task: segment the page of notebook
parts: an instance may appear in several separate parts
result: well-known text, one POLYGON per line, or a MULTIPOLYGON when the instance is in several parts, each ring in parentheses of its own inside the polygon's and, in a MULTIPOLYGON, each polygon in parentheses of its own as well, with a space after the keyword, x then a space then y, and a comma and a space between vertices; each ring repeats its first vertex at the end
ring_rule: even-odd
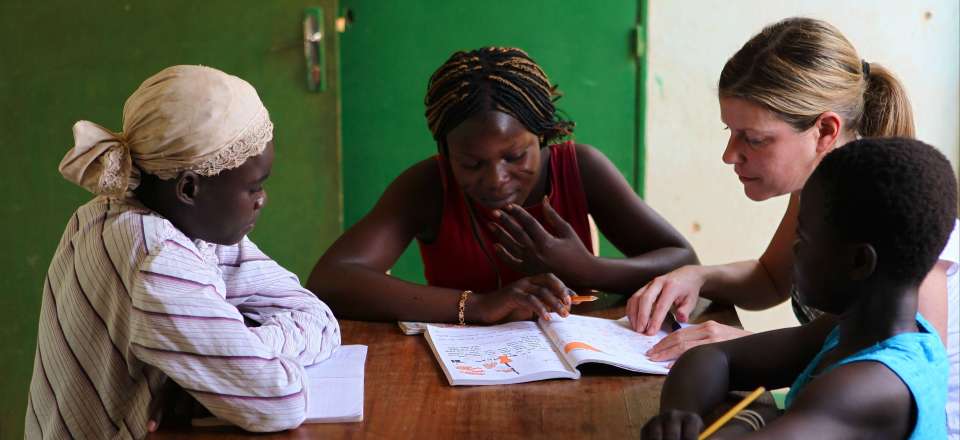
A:
MULTIPOLYGON (((304 423, 328 423, 357 422, 363 420, 364 386, 364 374, 367 345, 348 345, 338 347, 328 360, 305 368, 309 380, 307 414, 304 423)), ((196 418, 191 421, 193 427, 210 427, 229 426, 228 422, 213 416, 202 418, 196 418)))
POLYGON ((367 345, 346 345, 337 348, 328 360, 306 368, 309 381, 307 416, 305 423, 329 423, 363 421, 364 391, 364 374, 367 345))

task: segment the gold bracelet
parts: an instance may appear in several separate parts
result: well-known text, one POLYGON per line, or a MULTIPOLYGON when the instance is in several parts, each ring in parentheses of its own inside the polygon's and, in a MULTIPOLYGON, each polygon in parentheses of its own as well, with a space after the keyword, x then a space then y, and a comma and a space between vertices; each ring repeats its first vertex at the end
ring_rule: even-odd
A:
POLYGON ((460 295, 458 306, 458 314, 459 326, 465 326, 465 321, 464 317, 465 309, 465 304, 468 297, 473 291, 468 290, 464 290, 460 295))

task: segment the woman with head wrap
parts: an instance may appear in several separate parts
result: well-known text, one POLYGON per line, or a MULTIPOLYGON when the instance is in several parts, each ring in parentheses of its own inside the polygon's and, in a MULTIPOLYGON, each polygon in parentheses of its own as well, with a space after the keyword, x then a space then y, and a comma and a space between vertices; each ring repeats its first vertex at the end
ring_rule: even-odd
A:
POLYGON ((68 222, 44 283, 36 356, 25 420, 26 438, 142 438, 154 427, 164 385, 175 383, 215 415, 250 431, 273 431, 297 427, 305 418, 304 366, 326 359, 340 342, 339 327, 329 308, 300 286, 298 279, 261 252, 247 237, 267 199, 262 184, 269 175, 274 155, 271 120, 252 85, 213 68, 197 66, 172 66, 147 79, 128 99, 123 110, 123 131, 117 134, 85 120, 74 125, 75 144, 59 165, 64 177, 96 194, 92 200, 79 208, 68 222))

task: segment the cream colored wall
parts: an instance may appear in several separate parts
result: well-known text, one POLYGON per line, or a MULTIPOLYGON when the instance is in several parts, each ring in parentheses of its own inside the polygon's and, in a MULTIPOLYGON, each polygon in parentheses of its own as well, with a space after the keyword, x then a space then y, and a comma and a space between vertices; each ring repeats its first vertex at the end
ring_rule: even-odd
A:
MULTIPOLYGON (((684 233, 694 246, 704 264, 715 264, 759 257, 785 210, 786 197, 755 203, 744 197, 741 185, 730 168, 719 159, 728 137, 720 121, 715 84, 726 60, 765 25, 790 16, 805 16, 827 20, 839 28, 867 61, 884 64, 901 78, 913 103, 919 138, 941 149, 957 169, 960 144, 960 7, 956 0, 925 1, 878 0, 872 1, 832 0, 773 1, 759 0, 649 0, 648 60, 646 142, 646 194, 648 202, 684 233)), ((787 303, 772 312, 740 314, 746 328, 765 329, 794 323, 787 303)))

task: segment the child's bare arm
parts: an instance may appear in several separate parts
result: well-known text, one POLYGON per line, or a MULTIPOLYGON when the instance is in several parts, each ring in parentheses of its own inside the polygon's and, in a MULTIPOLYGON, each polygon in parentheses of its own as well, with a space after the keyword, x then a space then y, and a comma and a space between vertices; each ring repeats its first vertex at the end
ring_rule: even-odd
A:
POLYGON ((789 385, 818 351, 833 325, 831 317, 819 319, 805 326, 791 328, 756 334, 724 342, 699 346, 685 353, 673 367, 662 389, 660 414, 649 421, 643 429, 642 435, 644 439, 695 438, 704 427, 702 417, 722 402, 731 390, 751 390, 760 385, 773 389, 789 385))
POLYGON ((766 429, 741 438, 750 439, 791 439, 795 438, 838 439, 860 438, 883 439, 899 439, 907 437, 911 430, 911 412, 913 408, 913 400, 908 389, 894 372, 877 362, 855 362, 837 368, 819 377, 807 385, 785 413, 768 424, 766 429))
POLYGON ((761 333, 719 343, 700 346, 684 354, 673 367, 664 386, 661 399, 661 410, 678 409, 704 414, 722 401, 730 390, 751 390, 758 386, 764 386, 770 389, 789 386, 807 364, 819 350, 827 334, 834 325, 831 318, 825 317, 803 326, 761 333))

